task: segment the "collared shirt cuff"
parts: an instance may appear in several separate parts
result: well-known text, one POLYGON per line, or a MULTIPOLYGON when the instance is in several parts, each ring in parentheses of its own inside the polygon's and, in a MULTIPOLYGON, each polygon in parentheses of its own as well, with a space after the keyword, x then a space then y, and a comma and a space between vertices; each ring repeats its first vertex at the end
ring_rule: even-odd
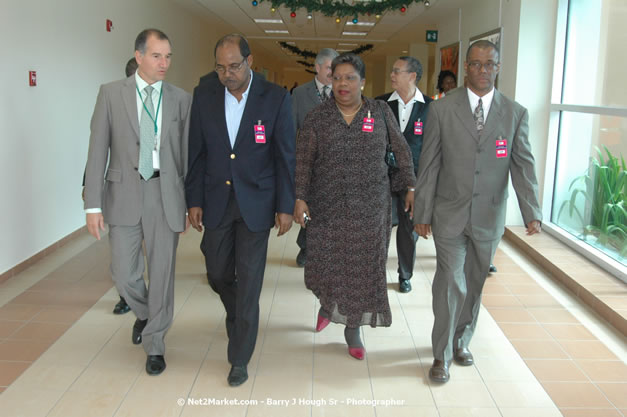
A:
POLYGON ((84 210, 86 214, 98 213, 102 213, 102 212, 101 208, 89 208, 84 210))

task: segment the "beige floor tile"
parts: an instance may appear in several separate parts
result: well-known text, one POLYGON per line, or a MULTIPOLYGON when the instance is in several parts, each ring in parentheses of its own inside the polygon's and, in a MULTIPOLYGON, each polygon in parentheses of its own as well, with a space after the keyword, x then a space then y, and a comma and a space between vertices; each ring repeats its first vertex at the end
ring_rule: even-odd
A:
POLYGON ((367 375, 360 377, 351 376, 344 373, 338 373, 333 376, 318 376, 314 375, 313 386, 313 399, 334 399, 341 401, 352 399, 363 399, 370 400, 373 398, 372 387, 367 375))
POLYGON ((0 320, 0 339, 8 339, 22 327, 28 322, 23 321, 5 320, 0 320))
POLYGON ((286 406, 282 405, 268 405, 267 404, 249 405, 246 417, 310 417, 311 413, 311 406, 306 406, 290 405, 286 406))
POLYGON ((280 375, 255 375, 251 399, 255 399, 260 401, 264 401, 268 399, 280 400, 303 399, 310 399, 312 391, 312 378, 310 374, 303 374, 298 376, 294 375, 287 377, 283 377, 280 375))
POLYGON ((539 381, 551 381, 588 382, 589 380, 587 376, 582 372, 574 361, 570 360, 526 360, 527 365, 539 381))
POLYGON ((45 307, 33 317, 32 322, 58 323, 62 323, 73 324, 87 311, 85 307, 56 307, 52 306, 50 307, 45 307))
POLYGON ((596 337, 584 326, 580 324, 543 324, 544 329, 548 331, 555 339, 560 340, 596 340, 596 337))
POLYGON ((85 369, 75 382, 69 387, 69 391, 84 393, 104 393, 116 395, 124 395, 129 391, 139 376, 139 370, 130 370, 110 368, 92 367, 85 369))
POLYGON ((607 397, 615 407, 623 409, 627 408, 627 383, 598 383, 597 386, 607 397))
POLYGON ((408 406, 376 406, 376 416, 380 417, 439 417, 438 409, 436 407, 414 406, 406 405, 408 406))
MULTIPOLYGON (((523 360, 517 357, 513 357, 505 358, 501 356, 490 358, 477 358, 474 365, 477 369, 483 380, 488 381, 535 381, 535 377, 523 360)), ((457 372, 457 368, 465 368, 455 365, 450 372, 457 372)))
POLYGON ((53 364, 44 361, 38 360, 22 373, 22 374, 12 385, 12 387, 29 390, 46 389, 52 388, 62 390, 67 390, 81 374, 85 368, 81 365, 61 364, 53 364))
POLYGON ((466 407, 438 407, 440 417, 502 417, 497 408, 466 407))
POLYGON ((625 413, 621 414, 617 409, 613 408, 602 409, 584 408, 560 408, 563 417, 623 417, 625 413))
POLYGON ((185 405, 185 406, 180 417, 205 417, 209 416, 230 417, 245 417, 249 406, 243 405, 185 405))
POLYGON ((531 414, 534 417, 562 417, 560 410, 556 407, 549 407, 543 408, 539 407, 509 408, 505 408, 501 407, 499 410, 502 416, 503 417, 529 417, 531 414))
POLYGON ((510 295, 497 295, 487 294, 482 296, 482 303, 485 307, 490 308, 496 307, 505 308, 521 308, 522 304, 516 296, 510 295))
MULTIPOLYGON (((185 401, 184 399, 186 396, 181 397, 176 395, 161 393, 157 395, 144 396, 132 393, 129 393, 124 399, 114 417, 136 417, 140 416, 161 417, 178 417, 181 413, 181 407, 178 403, 179 400, 185 401)), ((203 410, 207 416, 207 406, 203 406, 203 410)))
POLYGON ((621 361, 612 361, 578 360, 576 362, 583 371, 592 381, 599 382, 627 382, 627 365, 621 361))
POLYGON ((109 416, 113 415, 116 410, 123 399, 123 395, 119 394, 88 392, 66 392, 63 396, 46 417, 94 417, 109 416))
POLYGON ((141 397, 152 397, 154 398, 162 396, 169 397, 185 397, 189 393, 191 388, 195 381, 198 370, 183 369, 183 370, 172 369, 168 366, 164 372, 157 376, 149 375, 144 372, 140 372, 139 376, 129 391, 129 395, 133 395, 141 397))
POLYGON ((500 326, 502 330, 509 340, 520 339, 552 340, 552 338, 543 327, 539 324, 515 323, 501 323, 500 326))
POLYGON ((542 384, 555 403, 559 407, 604 408, 608 408, 612 406, 603 393, 596 386, 591 383, 585 382, 543 382, 542 384))
POLYGON ((476 383, 475 381, 457 381, 452 373, 451 380, 445 384, 432 384, 431 388, 435 401, 437 407, 452 407, 489 408, 496 406, 490 395, 485 385, 476 383))
POLYGON ((311 416, 314 417, 375 417, 375 408, 371 406, 334 405, 336 406, 328 405, 326 406, 316 407, 312 407, 312 411, 311 416))
POLYGON ((497 323, 536 323, 536 320, 527 309, 519 308, 490 308, 489 313, 497 323))
POLYGON ((528 310, 540 323, 578 323, 577 319, 569 312, 565 309, 560 307, 561 308, 532 308, 528 310))
POLYGON ((499 408, 536 407, 553 407, 553 402, 538 381, 526 382, 489 381, 488 381, 486 383, 489 390, 499 408))
POLYGON ((523 359, 569 359, 569 357, 561 345, 553 341, 543 341, 540 343, 535 340, 513 340, 512 344, 523 359))
POLYGON ((0 409, 3 416, 36 417, 43 417, 47 415, 60 398, 64 395, 64 391, 60 390, 44 389, 34 389, 30 390, 20 389, 11 386, 4 391, 0 397, 0 409))
POLYGON ((559 343, 570 356, 575 359, 589 359, 612 360, 617 360, 616 356, 598 340, 591 341, 569 340, 560 340, 559 343))

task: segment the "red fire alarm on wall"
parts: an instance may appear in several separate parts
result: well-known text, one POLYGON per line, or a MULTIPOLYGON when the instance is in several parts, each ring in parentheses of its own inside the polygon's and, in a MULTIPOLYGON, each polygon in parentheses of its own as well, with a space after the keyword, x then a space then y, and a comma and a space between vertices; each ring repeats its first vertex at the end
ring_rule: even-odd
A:
POLYGON ((111 32, 113 28, 113 24, 111 20, 110 19, 106 19, 106 30, 107 32, 111 32))
POLYGON ((29 85, 32 86, 36 86, 37 84, 36 75, 36 71, 29 71, 29 85))

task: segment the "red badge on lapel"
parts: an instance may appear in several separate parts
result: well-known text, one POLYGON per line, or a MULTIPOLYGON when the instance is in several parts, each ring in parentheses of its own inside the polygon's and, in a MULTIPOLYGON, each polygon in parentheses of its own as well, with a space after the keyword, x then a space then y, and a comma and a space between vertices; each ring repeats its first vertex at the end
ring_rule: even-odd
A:
POLYGON ((496 140, 496 157, 499 158, 504 158, 508 156, 507 145, 507 140, 501 138, 503 137, 499 136, 499 139, 496 140))
POLYGON ((369 117, 365 117, 363 122, 362 129, 363 132, 373 132, 374 126, 374 118, 369 117))
POLYGON ((414 135, 422 135, 423 133, 423 123, 419 120, 414 123, 414 135))
POLYGON ((266 143, 265 126, 261 124, 261 120, 259 120, 257 125, 254 126, 254 130, 255 140, 256 143, 262 143, 260 144, 266 143))

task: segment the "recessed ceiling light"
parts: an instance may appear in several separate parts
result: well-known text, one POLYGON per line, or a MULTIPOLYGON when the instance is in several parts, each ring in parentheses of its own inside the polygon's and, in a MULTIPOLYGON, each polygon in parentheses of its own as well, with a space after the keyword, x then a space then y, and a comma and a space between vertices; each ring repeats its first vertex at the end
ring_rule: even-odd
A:
POLYGON ((407 50, 403 50, 403 51, 400 52, 402 53, 408 53, 408 51, 407 50))
POLYGON ((336 49, 337 52, 347 52, 352 50, 346 49, 336 49))
POLYGON ((364 26, 373 26, 376 24, 373 22, 359 22, 355 23, 351 21, 349 21, 345 23, 347 24, 345 25, 364 26))
POLYGON ((257 23, 262 23, 277 24, 281 24, 284 22, 280 19, 255 19, 253 20, 257 23))
POLYGON ((358 46, 358 44, 352 43, 338 43, 338 46, 358 46))
POLYGON ((266 33, 286 34, 290 32, 287 30, 265 30, 266 33))
POLYGON ((369 33, 365 32, 345 32, 347 31, 343 32, 342 31, 342 35, 353 36, 365 36, 369 33))

